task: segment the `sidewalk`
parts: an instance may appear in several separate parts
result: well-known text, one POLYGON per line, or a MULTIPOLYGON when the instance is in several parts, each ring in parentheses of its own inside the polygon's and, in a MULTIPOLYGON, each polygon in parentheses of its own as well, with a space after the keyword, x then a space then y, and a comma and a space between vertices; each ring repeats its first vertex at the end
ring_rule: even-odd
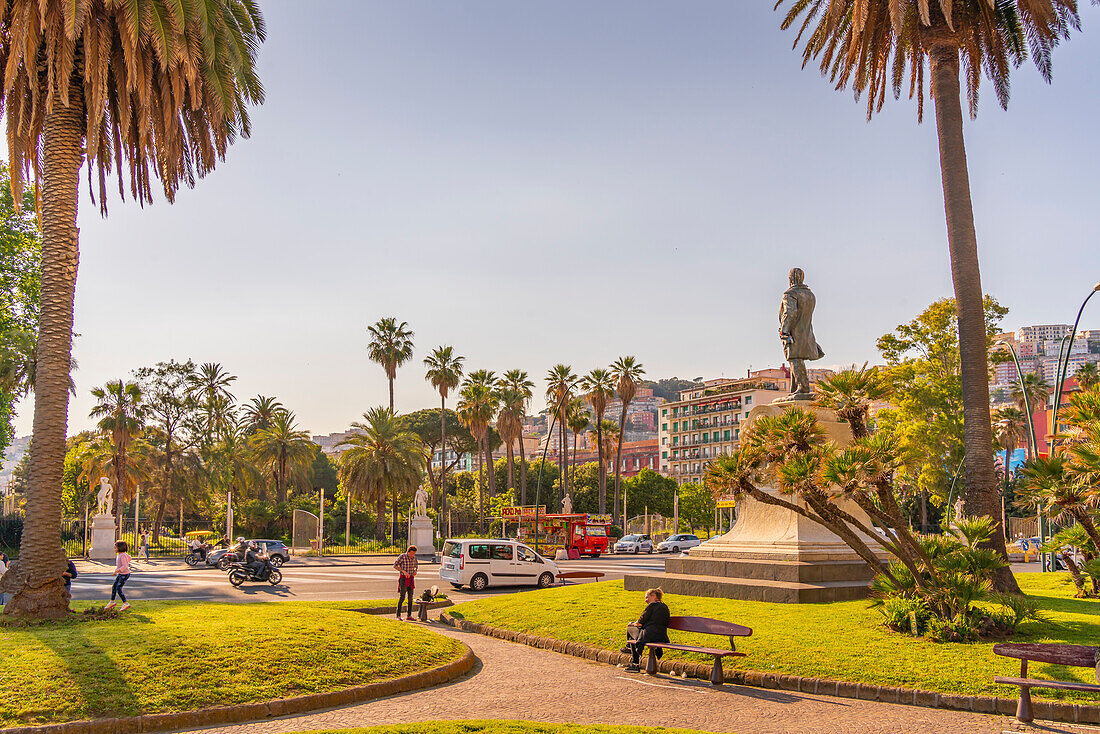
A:
POLYGON ((228 732, 235 734, 268 734, 437 720, 476 719, 513 719, 560 723, 621 724, 691 728, 709 732, 738 732, 745 734, 984 734, 1025 731, 1053 734, 1081 734, 1094 728, 1045 723, 1031 728, 1019 724, 1012 718, 728 685, 715 689, 704 681, 627 673, 619 668, 432 624, 437 632, 463 640, 480 659, 472 672, 452 683, 431 689, 322 712, 239 725, 186 730, 228 732))

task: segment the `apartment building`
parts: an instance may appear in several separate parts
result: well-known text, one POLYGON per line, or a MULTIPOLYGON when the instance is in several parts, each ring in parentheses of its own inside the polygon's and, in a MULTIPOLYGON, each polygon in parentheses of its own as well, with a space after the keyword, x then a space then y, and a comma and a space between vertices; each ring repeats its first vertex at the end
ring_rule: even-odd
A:
POLYGON ((659 419, 660 472, 673 478, 680 484, 701 481, 706 464, 714 457, 732 452, 738 444, 743 423, 754 406, 768 403, 790 392, 790 371, 784 368, 750 371, 746 377, 737 379, 723 378, 710 380, 681 392, 678 401, 661 404, 659 419))

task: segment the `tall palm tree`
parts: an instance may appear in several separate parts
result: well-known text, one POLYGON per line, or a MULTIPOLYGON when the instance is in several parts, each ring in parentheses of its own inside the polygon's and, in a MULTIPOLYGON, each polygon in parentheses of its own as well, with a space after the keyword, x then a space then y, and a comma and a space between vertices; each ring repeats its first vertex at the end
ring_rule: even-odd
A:
POLYGON ((351 427, 358 430, 339 445, 350 447, 341 455, 339 471, 341 483, 348 495, 349 502, 355 499, 366 501, 375 500, 377 509, 377 531, 381 541, 384 524, 386 497, 393 495, 394 535, 396 531, 397 497, 417 487, 423 478, 427 450, 420 438, 404 428, 402 423, 390 410, 379 406, 364 413, 365 422, 354 422, 351 427))
POLYGON ((606 464, 604 460, 604 427, 603 422, 607 404, 615 394, 616 381, 609 370, 602 368, 592 369, 582 380, 581 385, 594 412, 597 437, 597 442, 599 485, 599 509, 600 515, 606 513, 606 464))
POLYGON ((504 373, 501 384, 505 388, 515 392, 517 397, 522 397, 522 404, 517 406, 520 412, 520 429, 519 442, 520 464, 520 505, 526 505, 527 495, 527 465, 522 434, 522 422, 526 417, 526 413, 533 395, 534 383, 530 380, 526 371, 519 369, 513 369, 504 373))
POLYGON ((393 385, 397 368, 412 358, 414 333, 408 329, 407 322, 397 323, 395 317, 385 317, 367 328, 370 338, 368 349, 368 358, 383 367, 388 380, 389 390, 389 406, 392 413, 394 410, 394 400, 393 385))
POLYGON ((1095 362, 1089 362, 1079 366, 1074 375, 1081 388, 1086 390, 1100 383, 1100 370, 1095 362))
POLYGON ((552 417, 557 419, 559 434, 559 447, 558 456, 559 474, 561 478, 563 496, 569 493, 569 486, 566 457, 566 424, 568 413, 568 403, 577 379, 570 366, 563 364, 556 364, 549 370, 545 379, 547 384, 545 395, 550 413, 547 420, 548 430, 552 417))
POLYGON ((247 435, 252 435, 260 431, 269 429, 274 421, 275 415, 286 410, 281 402, 275 398, 261 395, 256 395, 243 407, 242 416, 242 426, 247 435))
MULTIPOLYGON (((486 452, 485 448, 488 444, 488 427, 496 411, 497 397, 490 384, 482 380, 475 380, 474 377, 485 377, 486 370, 470 374, 460 390, 457 412, 459 419, 470 431, 478 443, 479 449, 479 522, 484 523, 486 472, 484 457, 486 452)), ((492 465, 487 468, 492 472, 492 465)))
MULTIPOLYGON (((1041 374, 1029 373, 1023 375, 1022 385, 1018 383, 1014 384, 1011 390, 1011 396, 1019 409, 1024 415, 1027 421, 1034 421, 1034 413, 1042 406, 1046 406, 1052 390, 1041 374)), ((1031 432, 1028 430, 1028 460, 1033 459, 1037 455, 1038 447, 1030 442, 1031 432)))
POLYGON ((483 455, 484 466, 487 467, 486 484, 490 498, 496 495, 496 484, 495 467, 492 455, 493 448, 490 444, 492 421, 497 412, 499 401, 499 381, 494 371, 481 369, 469 374, 468 380, 473 383, 483 385, 488 389, 488 397, 490 404, 485 408, 488 412, 487 423, 484 436, 483 455))
POLYGON ((640 383, 645 374, 643 367, 633 355, 618 358, 611 366, 612 377, 617 381, 616 391, 621 403, 621 408, 618 439, 616 443, 613 519, 618 524, 620 504, 621 470, 621 452, 624 436, 628 408, 635 396, 640 383))
MULTIPOLYGON (((963 403, 967 513, 995 518, 999 513, 993 457, 988 385, 987 339, 977 246, 964 143, 959 68, 966 68, 969 111, 975 117, 982 70, 986 69, 1001 106, 1007 108, 1010 70, 1022 64, 1029 52, 1043 77, 1050 81, 1052 49, 1078 25, 1076 0, 1002 0, 996 3, 980 0, 778 0, 775 7, 789 6, 781 27, 799 26, 795 46, 804 40, 803 65, 820 58, 820 71, 841 89, 851 85, 857 96, 866 94, 868 118, 882 106, 888 87, 899 97, 908 68, 910 96, 918 96, 918 120, 923 116, 926 59, 931 94, 935 107, 950 259, 958 319, 963 403)), ((1003 591, 1018 589, 1009 571, 998 574, 996 586, 1003 591)), ((992 546, 1004 555, 1003 536, 994 533, 992 546)))
POLYGON ((234 498, 243 498, 250 488, 262 486, 263 476, 255 462, 256 453, 250 442, 251 435, 243 422, 233 426, 229 426, 219 432, 207 468, 213 485, 224 492, 228 500, 228 493, 232 492, 234 498))
POLYGON ((577 445, 578 437, 584 434, 590 424, 590 416, 584 399, 578 398, 570 401, 566 422, 567 429, 573 436, 573 453, 570 471, 575 487, 575 475, 577 459, 577 445))
POLYGON ((143 426, 144 412, 141 389, 136 382, 110 381, 103 387, 93 388, 91 392, 98 402, 90 412, 90 417, 99 419, 97 427, 110 437, 114 453, 115 482, 116 492, 114 506, 116 536, 120 532, 121 498, 127 491, 127 450, 132 439, 139 434, 143 426))
POLYGON ((271 427, 252 436, 250 441, 257 460, 271 468, 275 482, 276 502, 285 503, 288 497, 287 477, 297 469, 303 469, 312 463, 315 445, 310 439, 308 432, 297 428, 294 413, 285 410, 277 413, 273 419, 271 427))
POLYGON ((499 400, 497 422, 497 429, 506 448, 507 488, 511 492, 514 488, 514 454, 513 447, 516 441, 522 437, 525 399, 523 393, 507 385, 502 383, 497 392, 499 400))
POLYGON ((191 186, 223 159, 229 144, 251 132, 247 105, 262 103, 263 90, 255 70, 255 55, 266 34, 262 17, 254 0, 150 0, 144 3, 8 0, 0 17, 0 67, 4 91, 0 113, 8 118, 8 148, 13 198, 19 202, 24 182, 32 173, 39 184, 42 237, 42 285, 36 389, 27 509, 16 576, 20 587, 4 611, 38 617, 63 617, 68 608, 62 575, 67 563, 61 541, 61 479, 65 447, 78 239, 77 218, 78 174, 87 157, 89 182, 95 181, 101 212, 106 212, 108 178, 117 173, 120 191, 128 180, 131 196, 141 202, 152 202, 152 181, 159 177, 166 198, 171 202, 181 184, 191 186))
POLYGON ((452 346, 439 346, 424 359, 424 363, 427 368, 425 378, 439 393, 441 397, 441 478, 439 484, 442 488, 443 498, 438 497, 438 490, 433 488, 432 507, 439 507, 442 514, 446 500, 447 487, 446 482, 446 398, 450 392, 458 387, 462 378, 464 357, 457 355, 452 346))

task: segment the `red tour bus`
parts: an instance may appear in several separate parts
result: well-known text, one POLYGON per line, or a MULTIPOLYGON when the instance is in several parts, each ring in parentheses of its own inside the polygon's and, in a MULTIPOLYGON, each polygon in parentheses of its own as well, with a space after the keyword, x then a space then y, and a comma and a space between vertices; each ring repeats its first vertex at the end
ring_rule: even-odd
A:
MULTIPOLYGON (((546 514, 543 507, 538 507, 538 551, 544 553, 551 553, 559 549, 566 549, 572 554, 596 557, 609 551, 610 515, 591 515, 583 513, 557 514, 546 514)), ((532 506, 502 508, 502 519, 506 529, 508 523, 517 523, 516 539, 533 546, 535 542, 535 526, 536 508, 532 506)))

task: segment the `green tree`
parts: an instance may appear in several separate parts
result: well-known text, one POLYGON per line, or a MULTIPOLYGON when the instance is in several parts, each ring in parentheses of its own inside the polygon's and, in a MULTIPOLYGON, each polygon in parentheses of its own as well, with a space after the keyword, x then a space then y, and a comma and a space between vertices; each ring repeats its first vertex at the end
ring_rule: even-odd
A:
POLYGON ((569 405, 577 379, 570 366, 558 363, 548 371, 546 378, 546 393, 547 409, 550 414, 547 419, 548 427, 556 418, 559 438, 559 449, 557 453, 559 475, 562 480, 562 494, 569 494, 569 485, 567 469, 567 445, 566 434, 569 405))
POLYGON ((479 480, 478 487, 480 495, 479 512, 479 522, 484 522, 486 474, 492 477, 492 469, 490 461, 489 435, 490 423, 496 412, 497 398, 494 388, 493 375, 491 371, 481 370, 469 375, 460 392, 457 414, 460 420, 469 430, 479 444, 479 480))
MULTIPOLYGON (((787 6, 782 28, 799 27, 796 45, 804 40, 803 64, 820 58, 820 71, 841 89, 850 84, 857 97, 866 95, 868 120, 882 106, 888 87, 899 97, 908 68, 910 96, 916 95, 918 120, 923 116, 926 60, 931 95, 935 108, 951 270, 955 294, 960 351, 968 514, 995 517, 999 514, 989 403, 986 322, 964 141, 959 68, 965 68, 970 115, 975 118, 982 70, 988 74, 1000 104, 1007 109, 1010 71, 1024 62, 1029 52, 1043 77, 1050 81, 1052 48, 1079 24, 1075 0, 1003 0, 994 4, 973 0, 778 0, 776 7, 787 6)), ((998 585, 1013 579, 1007 571, 998 576, 998 585)))
MULTIPOLYGON (((424 409, 400 416, 406 429, 417 435, 425 445, 431 457, 438 451, 443 455, 444 428, 439 409, 424 409)), ((478 445, 471 433, 461 422, 457 414, 452 410, 447 410, 445 416, 445 431, 446 449, 455 453, 455 458, 446 465, 448 473, 460 462, 463 455, 472 454, 478 450, 478 445)), ((442 470, 437 474, 428 461, 428 477, 434 491, 443 494, 446 480, 442 470)))
POLYGON ((142 431, 145 415, 142 391, 137 382, 110 381, 103 387, 93 388, 91 392, 97 401, 89 416, 99 419, 97 427, 110 438, 113 455, 115 496, 114 509, 116 536, 121 530, 120 520, 122 499, 128 492, 127 454, 131 441, 142 431))
POLYGON ((394 401, 393 384, 397 368, 412 358, 414 333, 408 329, 407 322, 398 323, 394 317, 385 317, 367 328, 370 339, 367 358, 383 367, 388 381, 390 411, 394 412, 394 401))
MULTIPOLYGON (((439 416, 440 434, 441 477, 438 483, 432 475, 431 467, 433 454, 429 452, 428 469, 433 489, 432 506, 445 510, 441 504, 438 489, 440 483, 445 487, 447 466, 446 451, 447 442, 446 437, 446 398, 451 391, 457 388, 462 379, 464 357, 457 355, 452 346, 439 346, 423 361, 427 368, 425 378, 439 393, 441 398, 441 407, 439 416)), ((428 446, 434 452, 434 447, 428 446)), ((442 496, 444 503, 446 495, 442 496)))
POLYGON ((276 415, 286 410, 277 398, 260 395, 256 395, 243 407, 242 416, 242 423, 246 434, 250 436, 261 431, 269 429, 273 425, 276 415))
MULTIPOLYGON (((566 427, 573 436, 573 446, 571 466, 569 475, 570 483, 575 483, 575 478, 577 462, 578 438, 584 435, 591 423, 587 406, 583 398, 577 398, 570 401, 566 418, 566 427)), ((568 452, 568 446, 564 449, 568 452)))
POLYGON ((306 470, 313 465, 315 443, 311 441, 308 432, 296 428, 294 413, 284 410, 275 415, 271 427, 252 436, 250 442, 257 462, 267 466, 272 473, 275 482, 276 502, 285 503, 288 498, 288 478, 296 469, 306 470))
POLYGON ((661 514, 667 517, 672 517, 674 513, 674 500, 677 490, 677 486, 675 480, 648 469, 642 469, 635 476, 627 478, 623 481, 625 492, 632 507, 639 508, 648 508, 649 512, 661 514))
POLYGON ((599 513, 603 515, 606 511, 606 467, 604 447, 604 417, 608 401, 614 396, 616 380, 608 369, 597 368, 592 370, 582 379, 581 388, 585 391, 587 399, 594 411, 597 437, 597 452, 600 478, 599 483, 599 513))
POLYGON ((620 514, 621 464, 621 452, 624 436, 628 407, 635 397, 638 387, 645 372, 643 367, 632 355, 618 358, 611 366, 611 372, 616 384, 616 392, 621 403, 621 410, 619 420, 619 433, 616 445, 613 516, 616 525, 620 514))
POLYGON ((523 425, 530 402, 533 396, 534 383, 530 380, 527 372, 520 369, 515 369, 505 372, 501 381, 501 388, 509 391, 513 405, 513 411, 519 423, 518 428, 520 472, 520 505, 525 505, 527 501, 527 465, 524 444, 522 439, 523 425))
POLYGON ((696 527, 705 528, 712 528, 716 502, 714 495, 705 486, 695 483, 687 483, 679 487, 679 510, 681 522, 688 524, 690 532, 694 532, 696 527))
POLYGON ((247 106, 262 102, 263 90, 255 71, 255 53, 266 35, 261 14, 252 0, 150 0, 146 3, 65 3, 58 0, 11 0, 0 18, 0 39, 5 93, 0 111, 8 120, 12 196, 19 202, 32 168, 40 187, 42 243, 42 285, 31 469, 32 478, 16 582, 19 588, 4 612, 43 618, 67 615, 68 601, 61 575, 67 565, 60 537, 60 490, 65 449, 78 240, 77 203, 80 168, 87 162, 90 181, 95 181, 101 212, 106 213, 108 177, 117 172, 120 188, 128 181, 131 196, 142 202, 152 202, 152 180, 159 177, 166 198, 171 202, 181 184, 191 185, 223 159, 229 143, 251 132, 247 106))
POLYGON ((1082 389, 1088 389, 1100 383, 1100 370, 1095 362, 1088 362, 1079 366, 1074 375, 1078 383, 1082 389))

